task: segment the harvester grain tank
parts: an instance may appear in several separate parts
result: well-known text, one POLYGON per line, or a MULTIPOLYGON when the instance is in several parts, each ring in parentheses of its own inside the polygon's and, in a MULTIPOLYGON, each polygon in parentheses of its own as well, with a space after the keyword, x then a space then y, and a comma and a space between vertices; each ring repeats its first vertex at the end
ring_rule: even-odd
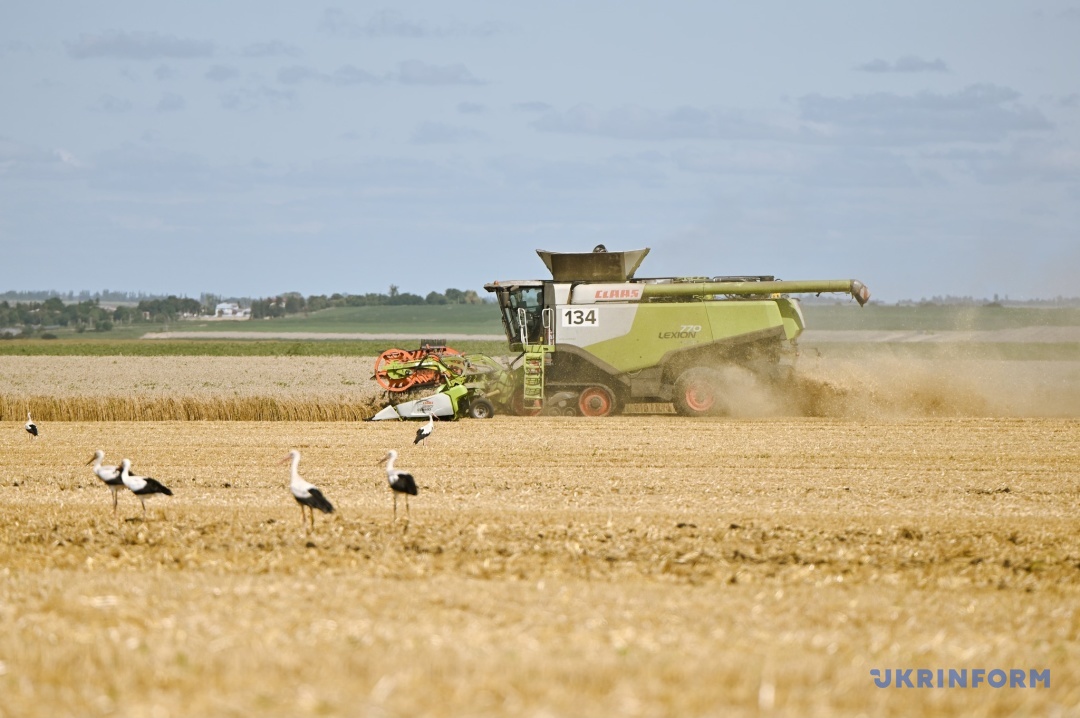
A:
POLYGON ((869 299, 869 290, 858 280, 780 281, 771 276, 668 277, 640 279, 633 276, 650 249, 608 253, 602 246, 590 253, 537 252, 552 274, 552 279, 497 281, 484 286, 497 297, 510 349, 520 353, 521 385, 514 405, 525 414, 558 407, 587 416, 608 416, 630 402, 672 402, 679 413, 693 417, 716 412, 723 387, 722 369, 736 365, 772 378, 783 375, 796 354, 796 342, 805 325, 800 303, 792 294, 846 293, 863 306, 869 299))

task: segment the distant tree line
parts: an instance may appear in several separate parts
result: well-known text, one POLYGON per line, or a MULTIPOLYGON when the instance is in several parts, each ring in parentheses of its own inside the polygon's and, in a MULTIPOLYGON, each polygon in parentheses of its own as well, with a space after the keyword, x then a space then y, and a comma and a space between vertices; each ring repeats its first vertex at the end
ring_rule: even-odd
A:
POLYGON ((1038 307, 1080 307, 1080 297, 1067 297, 1060 295, 1053 298, 1015 299, 995 293, 992 299, 977 298, 970 296, 936 295, 928 299, 924 297, 918 300, 907 299, 899 300, 896 304, 900 306, 949 306, 947 305, 1000 307, 1007 306, 1038 307))
POLYGON ((23 302, 42 301, 52 298, 58 298, 69 304, 88 301, 92 299, 107 302, 121 302, 134 304, 145 299, 159 299, 167 296, 143 292, 117 291, 106 289, 93 292, 88 290, 60 292, 54 290, 8 291, 0 293, 0 300, 23 302))
POLYGON ((295 292, 251 301, 251 319, 283 317, 290 314, 309 313, 332 307, 468 304, 482 304, 484 300, 473 290, 462 290, 450 288, 441 293, 434 291, 428 293, 425 297, 407 292, 402 293, 396 285, 390 285, 388 293, 342 294, 304 296, 295 292))
POLYGON ((422 297, 416 294, 400 292, 396 285, 391 285, 388 293, 313 295, 306 297, 296 291, 264 299, 230 298, 226 300, 217 295, 203 293, 198 300, 174 295, 149 297, 145 295, 132 307, 132 293, 111 293, 124 298, 104 299, 104 295, 77 301, 65 300, 65 295, 54 293, 43 301, 8 301, 13 297, 46 294, 30 292, 8 292, 0 295, 7 298, 0 300, 0 329, 17 328, 26 333, 61 327, 84 331, 109 331, 117 324, 159 323, 214 314, 218 303, 228 301, 250 306, 252 319, 282 317, 291 314, 309 313, 332 307, 466 304, 482 304, 484 300, 473 290, 446 289, 443 293, 433 291, 422 297), (128 302, 114 307, 101 305, 102 301, 128 302))
POLYGON ((5 300, 0 302, 0 328, 18 327, 26 331, 32 331, 48 327, 72 327, 81 332, 90 329, 96 331, 107 331, 113 328, 114 317, 111 311, 100 306, 97 300, 89 300, 73 304, 67 304, 58 297, 53 297, 41 302, 17 303, 13 305, 5 300))
POLYGON ((135 306, 122 305, 114 307, 102 307, 98 298, 68 304, 57 295, 40 302, 17 302, 13 304, 6 300, 0 301, 0 329, 18 328, 27 333, 52 328, 73 328, 77 331, 109 331, 117 324, 170 321, 183 317, 194 317, 205 313, 203 304, 198 300, 173 296, 157 299, 142 300, 135 306))

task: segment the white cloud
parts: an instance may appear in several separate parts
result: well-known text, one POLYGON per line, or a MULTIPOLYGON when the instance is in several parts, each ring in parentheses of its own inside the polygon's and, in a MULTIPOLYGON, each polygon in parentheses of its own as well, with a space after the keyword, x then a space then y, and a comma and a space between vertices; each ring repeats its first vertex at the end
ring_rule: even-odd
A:
POLYGON ((223 82, 234 79, 240 75, 239 70, 232 66, 218 64, 210 67, 204 75, 205 78, 215 82, 223 82))
POLYGON ((942 59, 926 60, 913 55, 905 55, 892 62, 881 59, 875 59, 856 66, 856 70, 873 73, 900 73, 949 72, 949 68, 942 59))
POLYGON ((31 53, 35 51, 34 45, 21 40, 9 40, 5 41, 0 41, 0 57, 23 53, 31 53))
POLYGON ((106 31, 99 33, 81 34, 78 40, 66 42, 68 55, 76 59, 99 58, 115 58, 141 60, 148 60, 168 57, 175 58, 190 58, 211 56, 214 52, 214 43, 204 40, 182 39, 170 34, 162 34, 151 32, 106 31))
POLYGON ((979 84, 948 94, 925 91, 912 95, 885 93, 859 94, 843 98, 808 95, 798 99, 799 117, 833 140, 855 143, 908 144, 951 142, 987 142, 1000 140, 1014 133, 1051 130, 1053 126, 1038 109, 1019 104, 1020 94, 1012 89, 990 84, 979 84))
POLYGON ((331 74, 326 79, 333 84, 339 85, 374 84, 380 82, 379 78, 364 70, 351 65, 345 65, 338 68, 331 74))
POLYGON ((277 57, 286 56, 295 57, 303 54, 300 48, 288 43, 278 40, 273 40, 266 42, 260 42, 247 45, 241 50, 241 54, 246 57, 277 57))
POLYGON ((417 127, 412 134, 411 139, 412 144, 454 144, 479 140, 485 138, 485 134, 474 129, 435 122, 424 122, 417 127))
POLYGON ((942 155, 965 168, 979 181, 988 184, 1010 184, 1020 182, 1059 183, 1080 183, 1080 150, 1061 141, 1033 140, 1020 140, 1005 150, 979 151, 965 151, 955 150, 942 155))
POLYGON ((1070 93, 1059 98, 1057 102, 1058 106, 1070 109, 1080 107, 1080 93, 1070 93))
POLYGON ((196 154, 140 144, 129 143, 117 148, 101 153, 95 157, 93 173, 88 177, 93 185, 142 193, 146 192, 184 190, 197 190, 206 191, 219 188, 221 181, 207 161, 196 154))
POLYGON ((382 81, 378 77, 364 70, 351 65, 343 65, 331 73, 324 73, 312 67, 300 65, 294 65, 280 68, 277 74, 277 81, 283 84, 297 85, 310 81, 319 81, 340 86, 345 86, 361 84, 376 84, 382 81))
POLYGON ((86 165, 73 153, 64 148, 56 148, 50 151, 0 136, 0 176, 8 180, 28 179, 33 180, 64 180, 81 175, 86 169, 86 165))
POLYGON ((351 14, 339 8, 327 8, 323 13, 320 23, 320 30, 330 34, 352 38, 435 38, 452 36, 471 37, 485 37, 495 34, 501 29, 499 24, 494 22, 485 22, 473 24, 464 24, 454 23, 438 25, 432 25, 425 22, 409 19, 396 10, 385 9, 377 12, 364 21, 358 20, 351 14))
POLYGON ((683 106, 671 110, 661 111, 631 105, 609 110, 601 110, 589 105, 579 105, 565 112, 549 111, 532 123, 536 129, 548 132, 595 135, 624 139, 643 140, 704 139, 778 139, 788 135, 787 131, 739 111, 719 108, 706 109, 692 106, 683 106))
POLYGON ((385 10, 375 13, 365 22, 359 22, 347 12, 338 8, 329 8, 324 11, 320 28, 327 32, 349 36, 378 37, 422 37, 430 35, 431 31, 422 23, 408 20, 395 11, 385 10))
POLYGON ((292 109, 296 104, 296 93, 290 90, 283 91, 264 86, 253 88, 242 88, 222 94, 219 98, 221 105, 224 109, 238 111, 253 111, 268 107, 278 109, 292 109))
POLYGON ((478 85, 484 83, 474 77, 471 73, 463 64, 439 65, 430 64, 417 60, 409 60, 399 63, 398 67, 397 80, 403 84, 414 85, 478 85))
POLYGON ((112 114, 119 114, 127 112, 132 109, 132 103, 128 100, 123 98, 119 98, 110 94, 101 94, 95 102, 90 105, 90 110, 112 114))
POLYGON ((182 110, 186 107, 186 102, 183 96, 172 92, 163 94, 157 105, 156 110, 160 113, 178 111, 182 110))
POLYGON ((299 84, 312 79, 318 79, 322 77, 321 73, 314 69, 309 67, 298 65, 283 67, 278 70, 277 77, 278 82, 285 84, 299 84))
POLYGON ((538 101, 518 103, 513 105, 513 108, 518 111, 534 113, 541 113, 550 111, 554 109, 550 104, 538 101))
POLYGON ((74 154, 62 148, 58 148, 54 151, 54 155, 65 165, 75 168, 81 168, 84 166, 74 154))

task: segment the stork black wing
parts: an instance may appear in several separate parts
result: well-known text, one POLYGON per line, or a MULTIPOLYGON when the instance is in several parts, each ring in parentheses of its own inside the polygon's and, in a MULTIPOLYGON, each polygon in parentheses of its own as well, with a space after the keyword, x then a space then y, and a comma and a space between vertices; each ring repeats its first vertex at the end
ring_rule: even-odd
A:
POLYGON ((309 489, 309 497, 301 502, 325 513, 333 513, 334 508, 317 487, 309 489))
POLYGON ((173 492, 169 488, 152 478, 145 478, 146 485, 133 493, 140 494, 150 494, 159 493, 172 496, 173 492))
POLYGON ((413 475, 406 473, 398 473, 391 485, 392 489, 396 492, 403 493, 410 495, 417 495, 417 488, 413 475))

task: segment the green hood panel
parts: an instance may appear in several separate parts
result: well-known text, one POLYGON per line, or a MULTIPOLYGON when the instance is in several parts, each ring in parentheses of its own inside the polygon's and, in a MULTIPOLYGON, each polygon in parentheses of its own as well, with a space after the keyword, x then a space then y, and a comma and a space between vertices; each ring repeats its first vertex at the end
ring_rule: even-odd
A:
POLYGON ((670 352, 728 340, 774 328, 782 328, 787 339, 794 340, 802 330, 802 318, 797 306, 786 297, 761 301, 732 301, 645 303, 639 305, 629 333, 581 347, 602 361, 624 372, 631 372, 655 366, 670 352))

